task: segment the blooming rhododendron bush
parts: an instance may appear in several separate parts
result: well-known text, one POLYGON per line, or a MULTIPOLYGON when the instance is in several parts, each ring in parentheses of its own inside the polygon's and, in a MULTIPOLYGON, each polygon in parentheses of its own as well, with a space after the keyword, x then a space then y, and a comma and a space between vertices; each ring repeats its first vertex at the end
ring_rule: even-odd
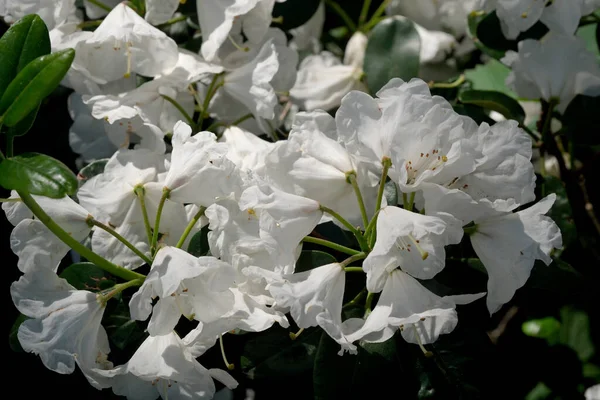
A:
POLYGON ((26 397, 161 399, 342 399, 365 398, 448 399, 597 399, 600 391, 600 268, 600 223, 596 215, 600 142, 600 0, 130 0, 0 0, 0 201, 4 212, 3 263, 10 296, 10 381, 26 397), (31 385, 31 375, 49 380, 45 385, 31 385))

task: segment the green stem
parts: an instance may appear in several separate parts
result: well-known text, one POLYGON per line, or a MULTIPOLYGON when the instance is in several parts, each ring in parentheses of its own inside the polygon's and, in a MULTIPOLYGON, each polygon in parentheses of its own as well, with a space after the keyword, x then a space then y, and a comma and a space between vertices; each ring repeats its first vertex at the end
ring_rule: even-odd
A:
POLYGON ((317 244, 322 246, 327 247, 345 254, 352 255, 361 254, 361 252, 339 244, 326 240, 307 236, 302 239, 303 242, 317 244))
POLYGON ((522 129, 528 134, 537 142, 541 139, 541 137, 526 126, 521 124, 520 123, 520 128, 522 129))
POLYGON ((14 138, 16 138, 12 135, 7 135, 7 140, 6 157, 11 158, 9 157, 13 157, 14 151, 14 138))
POLYGON ((336 219, 349 230, 354 233, 358 232, 357 231, 356 228, 340 215, 336 212, 329 208, 322 205, 320 205, 320 210, 331 215, 332 216, 336 219))
POLYGON ((166 95, 161 95, 162 99, 163 98, 173 105, 184 117, 188 123, 191 127, 194 127, 194 122, 193 118, 189 115, 177 101, 170 97, 166 95))
POLYGON ((163 195, 162 195, 158 206, 153 233, 151 244, 151 251, 153 258, 156 253, 161 216, 163 209, 165 203, 170 194, 171 190, 165 186, 163 189, 163 195))
POLYGON ((366 299, 365 304, 365 313, 364 317, 366 318, 371 313, 372 309, 372 304, 374 297, 374 293, 369 292, 366 299))
POLYGON ((364 234, 364 237, 368 239, 369 248, 372 248, 376 240, 377 235, 376 234, 376 230, 375 228, 377 223, 378 215, 381 210, 380 208, 375 214, 369 223, 369 224, 364 234))
POLYGON ((367 32, 378 23, 380 22, 380 18, 383 14, 384 13, 387 6, 390 2, 392 0, 384 0, 376 10, 369 21, 365 24, 364 24, 362 28, 363 32, 367 32))
POLYGON ((559 101, 553 98, 549 102, 544 121, 542 128, 541 136, 543 141, 548 141, 553 139, 550 135, 550 131, 552 118, 554 109, 559 101))
POLYGON ((363 26, 366 20, 371 3, 371 0, 364 0, 358 22, 359 27, 363 26))
POLYGON ((18 191, 19 196, 24 203, 32 212, 50 231, 71 248, 91 262, 113 275, 129 281, 139 279, 144 280, 145 276, 136 272, 124 268, 110 262, 89 249, 77 241, 68 233, 61 228, 39 205, 35 200, 30 193, 22 191, 18 191))
POLYGON ((339 263, 346 271, 348 265, 349 265, 354 262, 357 261, 361 260, 367 257, 367 253, 363 252, 359 252, 361 253, 355 254, 346 259, 339 263))
POLYGON ((414 200, 416 193, 417 192, 412 192, 411 194, 410 192, 410 197, 405 193, 403 193, 403 205, 404 209, 408 211, 412 211, 413 210, 414 200))
POLYGON ((112 8, 98 0, 85 0, 92 4, 108 12, 112 12, 112 8))
POLYGON ((220 74, 215 74, 207 90, 205 98, 202 104, 202 108, 200 114, 196 123, 197 131, 201 130, 204 120, 208 115, 208 108, 211 100, 214 95, 218 89, 223 83, 217 84, 220 74))
POLYGON ((389 169, 392 164, 391 159, 384 156, 382 160, 383 169, 379 187, 378 192, 376 205, 375 212, 378 212, 381 207, 382 202, 384 193, 385 185, 389 169))
POLYGON ((199 210, 194 216, 187 226, 185 230, 176 245, 176 248, 181 248, 189 235, 191 231, 198 221, 204 214, 206 207, 201 206, 199 210))
POLYGON ((350 307, 355 305, 362 300, 363 296, 364 298, 367 292, 366 288, 363 288, 352 300, 347 303, 343 305, 343 308, 350 307))
POLYGON ((0 198, 0 203, 20 202, 23 201, 19 198, 0 198))
POLYGON ((143 186, 138 186, 133 190, 139 200, 142 211, 148 242, 150 246, 152 242, 152 231, 145 203, 145 190, 143 186))
POLYGON ((351 32, 355 32, 357 30, 357 26, 339 4, 332 0, 324 0, 324 3, 328 6, 343 19, 346 25, 347 25, 351 32))
POLYGON ((469 236, 477 232, 477 225, 475 224, 472 225, 463 227, 463 230, 465 234, 469 236))
POLYGON ((144 280, 142 279, 135 279, 124 283, 115 285, 102 294, 99 294, 100 302, 105 306, 108 301, 109 300, 116 295, 120 293, 129 287, 140 286, 143 284, 144 280))
POLYGON ((249 113, 237 119, 230 124, 231 125, 236 125, 236 126, 248 119, 253 118, 254 118, 254 115, 250 113, 249 113))
POLYGON ((346 272, 363 272, 364 274, 364 271, 362 267, 345 267, 344 270, 346 272))
POLYGON ((122 243, 137 255, 145 262, 150 266, 153 262, 143 253, 132 244, 120 234, 110 227, 96 220, 91 216, 89 216, 86 222, 91 226, 95 226, 105 231, 110 234, 122 243))
POLYGON ((461 74, 458 79, 453 82, 447 83, 439 83, 431 82, 427 85, 431 88, 436 89, 450 89, 458 87, 464 83, 466 79, 464 74, 461 74))
POLYGON ((353 186, 361 213, 363 224, 364 229, 367 229, 369 222, 366 209, 362 195, 359 187, 357 182, 355 173, 350 173, 347 177, 348 181, 353 186))
POLYGON ((187 16, 183 15, 182 16, 176 17, 169 20, 163 23, 156 26, 157 28, 161 29, 179 22, 188 20, 187 19, 187 16))
POLYGON ((103 21, 104 20, 94 20, 90 21, 85 21, 77 25, 78 30, 79 29, 90 28, 94 28, 100 26, 103 21))

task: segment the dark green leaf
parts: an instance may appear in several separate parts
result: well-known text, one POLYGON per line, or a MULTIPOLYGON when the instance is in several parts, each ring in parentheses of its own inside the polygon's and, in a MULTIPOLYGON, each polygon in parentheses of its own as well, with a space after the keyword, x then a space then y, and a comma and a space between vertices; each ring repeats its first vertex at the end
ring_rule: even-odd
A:
POLYGON ((459 94, 458 98, 462 103, 478 105, 486 109, 498 112, 506 118, 515 120, 521 124, 523 124, 525 119, 525 112, 517 100, 501 92, 480 90, 465 90, 459 94))
POLYGON ((25 135, 32 127, 36 119, 39 108, 39 103, 37 108, 36 108, 22 120, 14 126, 9 128, 5 131, 6 135, 16 137, 25 135))
POLYGON ((403 17, 396 16, 382 21, 373 28, 368 39, 363 68, 366 75, 366 81, 370 91, 375 93, 393 78, 398 77, 406 81, 418 76, 419 69, 421 41, 413 22, 403 17))
POLYGON ((555 335, 560 331, 561 325, 559 321, 552 317, 545 317, 547 318, 535 319, 527 321, 522 324, 522 330, 525 335, 538 338, 547 339, 555 335))
POLYGON ((580 27, 577 31, 576 35, 584 41, 586 45, 586 48, 598 58, 600 58, 600 53, 597 39, 598 29, 599 24, 594 25, 588 25, 580 27))
MULTIPOLYGON (((543 186, 543 190, 542 194, 544 197, 552 193, 556 194, 556 200, 549 214, 549 215, 556 223, 560 228, 563 240, 563 248, 565 249, 577 240, 577 231, 573 217, 572 210, 565 187, 561 180, 553 176, 548 176, 544 178, 543 186)), ((559 251, 558 254, 563 251, 559 251)))
POLYGON ((465 76, 472 84, 472 89, 477 90, 489 90, 503 93, 511 97, 517 98, 516 94, 506 87, 505 81, 510 72, 510 69, 497 60, 492 59, 483 65, 479 65, 473 69, 467 70, 465 72, 465 76))
POLYGON ((560 342, 574 350, 582 362, 586 362, 594 355, 595 351, 594 345, 591 338, 590 331, 590 324, 588 315, 583 311, 577 310, 571 307, 564 307, 560 310, 561 318, 561 328, 559 334, 560 342))
POLYGON ((484 20, 486 16, 485 14, 481 15, 476 13, 471 13, 468 17, 468 32, 469 36, 473 41, 476 47, 486 54, 494 58, 500 60, 506 53, 503 51, 490 48, 481 42, 477 36, 477 29, 479 24, 484 20))
POLYGON ((262 332, 246 342, 240 357, 240 366, 250 379, 258 379, 265 378, 272 379, 278 377, 293 377, 311 370, 313 365, 321 332, 320 328, 308 328, 295 340, 290 339, 288 330, 278 327, 274 327, 265 332, 262 332))
POLYGON ((327 253, 322 251, 310 250, 303 250, 301 254, 296 263, 295 270, 296 273, 303 272, 325 265, 337 262, 337 260, 331 255, 327 253))
POLYGON ((22 70, 17 75, 7 88, 0 100, 0 111, 1 117, 5 125, 9 127, 14 126, 23 119, 30 113, 58 86, 70 67, 76 52, 72 49, 67 49, 51 54, 42 56, 37 58, 31 62, 22 70))
POLYGON ((275 3, 272 14, 274 18, 282 18, 282 22, 273 22, 274 26, 286 31, 300 26, 307 22, 316 12, 322 0, 286 0, 288 1, 275 3))
POLYGON ((205 225, 200 231, 193 235, 189 243, 188 248, 188 253, 196 257, 206 256, 210 250, 207 236, 209 231, 208 225, 205 225))
POLYGON ((111 278, 109 274, 94 264, 89 262, 82 262, 78 263, 75 263, 64 269, 59 276, 64 279, 78 290, 86 290, 96 292, 112 287, 116 283, 111 278))
POLYGON ((22 352, 24 351, 18 339, 18 330, 21 324, 30 318, 22 314, 20 314, 15 321, 12 326, 10 330, 9 337, 9 345, 12 350, 16 352, 22 352))
POLYGON ((37 153, 25 153, 18 156, 3 160, 0 164, 0 185, 6 189, 11 190, 23 191, 52 198, 61 198, 67 195, 73 195, 77 189, 77 178, 69 168, 61 162, 51 157, 37 153))
POLYGON ((111 343, 121 350, 125 349, 130 345, 135 344, 139 344, 142 340, 146 338, 148 334, 144 330, 138 321, 131 320, 129 308, 127 304, 120 298, 118 305, 113 310, 107 311, 103 319, 102 323, 106 330, 111 343))
POLYGON ((525 287, 537 289, 561 295, 566 295, 581 290, 582 278, 580 274, 569 264, 559 259, 554 259, 552 263, 547 266, 539 260, 535 263, 530 276, 525 287))
POLYGON ((596 28, 595 33, 597 49, 596 49, 600 55, 600 24, 596 24, 596 28))
POLYGON ((92 162, 80 170, 77 176, 78 182, 80 187, 86 182, 90 179, 95 176, 103 173, 106 165, 109 159, 101 159, 92 162))
POLYGON ((10 83, 25 66, 37 57, 50 53, 51 48, 49 34, 46 26, 43 21, 39 16, 31 14, 20 19, 12 25, 9 29, 0 39, 0 83, 0 97, 10 83))
POLYGON ((403 379, 398 358, 395 337, 383 343, 366 343, 358 347, 356 355, 349 354, 339 355, 340 345, 323 332, 320 339, 319 346, 315 360, 313 375, 313 386, 316 399, 366 399, 370 398, 377 399, 390 398, 390 383, 394 381, 394 386, 398 387, 403 379))
POLYGON ((550 398, 552 394, 552 390, 546 386, 543 382, 539 382, 527 395, 524 400, 544 400, 550 398))

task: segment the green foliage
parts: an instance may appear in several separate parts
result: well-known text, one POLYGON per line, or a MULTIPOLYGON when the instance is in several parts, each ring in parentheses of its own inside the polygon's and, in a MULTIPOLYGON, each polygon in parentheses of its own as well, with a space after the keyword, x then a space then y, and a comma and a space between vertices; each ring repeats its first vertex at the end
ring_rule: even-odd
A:
POLYGON ((78 182, 80 187, 87 181, 95 176, 103 173, 106 165, 109 159, 100 159, 94 161, 81 169, 77 175, 78 182))
POLYGON ((196 257, 204 256, 209 255, 210 251, 208 240, 208 236, 209 229, 207 224, 198 232, 192 236, 189 243, 187 251, 192 255, 196 257))
POLYGON ((535 319, 527 321, 522 324, 522 332, 528 336, 545 339, 548 339, 558 334, 561 327, 561 325, 559 321, 552 317, 545 317, 547 318, 535 319))
POLYGON ((508 119, 512 119, 517 121, 521 124, 523 124, 525 119, 525 112, 519 103, 513 98, 504 93, 500 92, 483 90, 465 90, 460 93, 458 97, 459 101, 466 104, 472 104, 480 106, 486 109, 498 112, 508 119))
POLYGON ((22 120, 39 106, 40 102, 50 94, 58 86, 70 67, 76 52, 72 49, 67 49, 58 52, 36 58, 20 71, 11 83, 9 84, 0 101, 0 118, 6 126, 10 127, 14 126, 22 120))
POLYGON ((78 263, 75 263, 66 268, 60 273, 60 277, 66 280, 70 284, 78 290, 86 290, 94 292, 98 292, 114 286, 115 282, 109 274, 94 264, 89 262, 82 262, 78 263))
POLYGON ((337 262, 337 260, 331 255, 327 253, 322 251, 310 250, 303 250, 299 258, 296 263, 295 270, 296 273, 303 272, 325 265, 337 262))
POLYGON ((24 351, 19 342, 18 337, 18 330, 21 324, 29 318, 21 313, 15 321, 11 327, 9 334, 9 345, 12 351, 18 352, 22 352, 24 351))
POLYGON ((505 81, 511 70, 499 61, 492 59, 485 64, 481 65, 477 65, 474 69, 465 70, 465 76, 471 83, 471 89, 500 92, 510 97, 517 98, 516 94, 506 87, 505 81))
POLYGON ((275 3, 272 14, 275 19, 282 18, 281 23, 275 23, 274 26, 284 30, 292 29, 302 25, 308 21, 314 14, 317 10, 322 0, 288 0, 284 2, 275 3))
POLYGON ((69 168, 61 162, 51 157, 37 153, 24 153, 24 154, 3 160, 0 164, 0 185, 6 189, 11 190, 24 191, 33 194, 45 196, 53 198, 61 198, 67 195, 73 195, 76 191, 78 187, 77 178, 69 168))
POLYGON ((50 40, 48 30, 42 19, 39 16, 31 14, 24 17, 15 22, 9 29, 0 39, 0 98, 11 82, 24 67, 36 58, 50 53, 50 40))
POLYGON ((406 81, 418 75, 421 41, 413 22, 403 17, 396 16, 382 21, 375 26, 370 34, 365 54, 363 69, 366 75, 366 81, 371 93, 375 93, 385 85, 391 78, 398 77, 406 81))

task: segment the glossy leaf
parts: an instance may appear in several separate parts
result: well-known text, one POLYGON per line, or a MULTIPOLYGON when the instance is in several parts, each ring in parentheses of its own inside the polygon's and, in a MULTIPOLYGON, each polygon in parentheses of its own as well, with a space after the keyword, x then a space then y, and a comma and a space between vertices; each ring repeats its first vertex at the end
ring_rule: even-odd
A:
POLYGON ((5 133, 7 136, 11 136, 16 137, 25 135, 32 127, 36 119, 38 111, 39 111, 40 105, 39 105, 22 120, 14 126, 6 129, 5 133))
POLYGON ((41 101, 49 95, 58 86, 70 67, 76 52, 72 49, 67 49, 51 54, 42 56, 37 58, 31 62, 22 70, 18 74, 8 86, 0 101, 0 110, 1 118, 4 124, 9 127, 15 126, 30 113, 37 108, 41 101))
POLYGON ((375 93, 391 79, 395 77, 399 77, 406 81, 418 76, 420 56, 421 41, 413 22, 403 17, 396 16, 382 21, 373 28, 368 39, 363 68, 366 75, 366 81, 371 93, 375 93))
POLYGON ((78 182, 80 187, 91 178, 104 172, 105 167, 109 159, 99 159, 101 160, 96 160, 81 169, 77 175, 78 182))
POLYGON ((106 330, 111 343, 121 350, 123 350, 130 346, 135 350, 148 335, 144 330, 141 323, 130 318, 130 313, 128 305, 120 298, 117 306, 113 309, 107 311, 102 322, 106 330), (138 346, 132 346, 135 344, 138 346))
POLYGON ((48 30, 42 19, 36 15, 33 14, 25 16, 14 23, 0 39, 0 74, 0 97, 11 82, 26 65, 38 57, 50 53, 51 49, 50 40, 48 30))
POLYGON ((337 262, 334 256, 322 251, 312 250, 303 250, 301 254, 296 263, 295 269, 295 273, 303 272, 325 265, 337 262))
POLYGON ((504 51, 493 49, 487 46, 478 39, 477 34, 477 29, 479 24, 486 18, 486 14, 471 13, 468 17, 468 34, 477 48, 486 54, 494 58, 499 60, 505 55, 504 51))
POLYGON ((522 330, 525 335, 533 337, 547 339, 555 335, 560 331, 561 325, 559 321, 552 317, 545 317, 547 318, 535 319, 527 321, 522 324, 522 330))
POLYGON ((206 225, 190 239, 187 251, 193 256, 198 257, 205 256, 209 254, 210 250, 207 236, 209 231, 208 225, 206 225))
POLYGON ((64 269, 59 276, 64 279, 78 290, 86 290, 96 292, 112 287, 116 283, 111 278, 109 274, 94 264, 89 262, 78 262, 80 263, 75 263, 64 269))
POLYGON ((25 191, 33 194, 45 196, 53 198, 61 198, 67 195, 73 195, 76 191, 78 186, 76 177, 70 169, 61 162, 49 156, 37 153, 24 153, 24 154, 3 160, 0 164, 0 185, 6 189, 10 190, 25 191))
POLYGON ((467 90, 460 93, 458 97, 459 101, 466 104, 472 104, 480 106, 486 109, 495 111, 501 114, 506 118, 515 120, 521 124, 523 124, 525 120, 525 112, 517 100, 501 92, 481 90, 467 90))

